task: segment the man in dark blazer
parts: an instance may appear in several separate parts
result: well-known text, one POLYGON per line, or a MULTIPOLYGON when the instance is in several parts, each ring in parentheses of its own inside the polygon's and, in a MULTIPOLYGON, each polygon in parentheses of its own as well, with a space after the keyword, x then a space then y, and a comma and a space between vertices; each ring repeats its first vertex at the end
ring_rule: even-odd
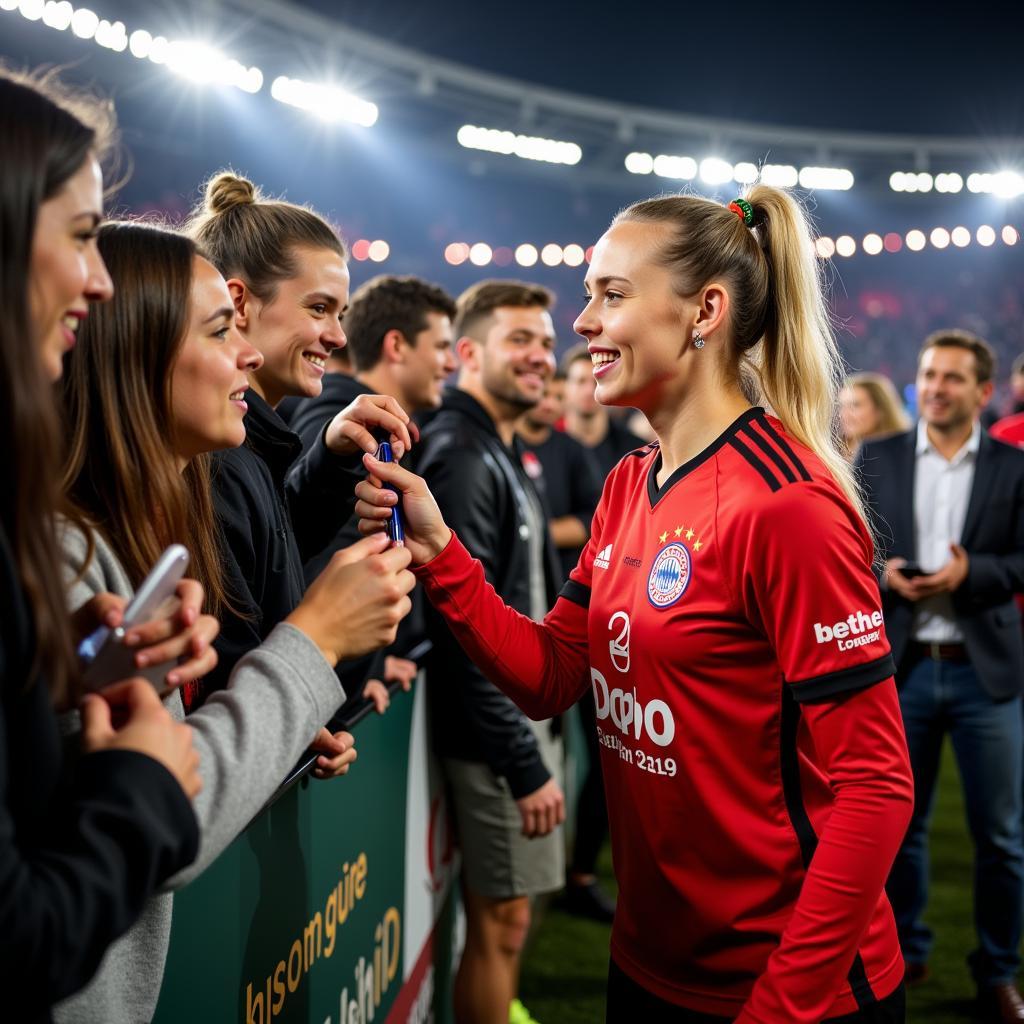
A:
POLYGON ((980 428, 979 417, 993 391, 994 356, 985 342, 963 331, 945 331, 927 338, 919 357, 917 387, 920 421, 914 430, 864 445, 855 460, 877 537, 886 630, 898 668, 897 681, 915 781, 915 813, 887 885, 899 932, 910 984, 925 980, 932 934, 920 919, 927 900, 928 870, 927 841, 928 821, 944 733, 949 732, 958 762, 975 853, 975 918, 980 946, 968 957, 985 1021, 1024 1021, 1024 1003, 1016 987, 1024 889, 1024 843, 1022 839, 1022 691, 1024 687, 1024 641, 1014 594, 1024 590, 1024 452, 993 440, 980 428))

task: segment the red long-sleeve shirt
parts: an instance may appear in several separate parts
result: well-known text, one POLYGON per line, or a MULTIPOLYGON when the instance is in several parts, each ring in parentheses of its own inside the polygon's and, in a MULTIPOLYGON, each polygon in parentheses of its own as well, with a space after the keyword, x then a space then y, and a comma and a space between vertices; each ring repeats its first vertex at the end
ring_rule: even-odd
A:
POLYGON ((594 688, 619 898, 612 938, 612 957, 635 981, 661 998, 696 1011, 734 1017, 745 1024, 812 1024, 890 995, 902 978, 903 963, 883 885, 912 811, 913 788, 877 588, 870 568, 872 544, 862 523, 820 461, 760 410, 750 410, 717 441, 659 485, 660 453, 655 445, 626 456, 607 481, 588 545, 553 611, 540 625, 505 608, 456 537, 442 554, 416 572, 477 665, 531 715, 543 718, 572 706, 588 685, 594 688))

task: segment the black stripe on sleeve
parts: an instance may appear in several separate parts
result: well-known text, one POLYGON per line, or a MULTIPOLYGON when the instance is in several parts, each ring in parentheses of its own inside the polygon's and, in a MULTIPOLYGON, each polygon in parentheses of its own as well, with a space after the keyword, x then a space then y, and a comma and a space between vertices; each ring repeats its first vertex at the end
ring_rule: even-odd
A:
POLYGON ((743 429, 743 434, 751 440, 768 455, 790 483, 796 482, 796 476, 793 471, 781 456, 751 425, 747 424, 743 429))
POLYGON ((572 580, 568 580, 563 586, 558 595, 586 609, 590 608, 591 588, 572 580))
POLYGON ((859 1008, 864 1009, 869 1006, 876 1004, 878 1000, 870 985, 862 957, 858 951, 855 957, 847 978, 850 987, 859 1008))
POLYGON ((895 675, 895 665, 891 653, 872 661, 790 684, 790 689, 797 701, 803 702, 824 700, 845 693, 866 688, 895 675))
POLYGON ((773 492, 780 490, 782 485, 774 475, 766 464, 738 438, 734 436, 729 443, 759 474, 773 492))
MULTIPOLYGON (((801 716, 801 709, 795 698, 791 687, 783 687, 780 732, 780 766, 784 800, 790 820, 798 841, 805 870, 810 866, 819 841, 803 801, 798 758, 797 733, 801 716)), ((878 1001, 870 985, 862 958, 858 950, 846 978, 859 1008, 864 1008, 878 1001)))
POLYGON ((786 455, 794 465, 804 481, 811 481, 811 476, 804 466, 797 457, 787 442, 773 427, 765 416, 760 416, 758 420, 764 430, 775 441, 778 446, 786 455))
POLYGON ((800 707, 790 687, 783 687, 782 694, 780 740, 780 764, 783 793, 787 812, 799 843, 804 868, 809 867, 817 845, 817 837, 803 801, 797 749, 797 733, 801 715, 800 707))

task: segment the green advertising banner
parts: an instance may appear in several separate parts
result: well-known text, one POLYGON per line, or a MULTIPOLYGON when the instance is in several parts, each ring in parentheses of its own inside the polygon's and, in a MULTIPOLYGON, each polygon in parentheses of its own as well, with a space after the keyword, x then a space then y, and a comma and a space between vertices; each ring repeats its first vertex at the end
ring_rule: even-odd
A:
POLYGON ((369 715, 355 730, 358 759, 347 776, 326 782, 306 777, 280 794, 198 880, 176 895, 170 950, 155 1024, 263 1024, 295 1022, 325 1024, 450 1022, 450 977, 456 905, 453 882, 456 866, 442 788, 427 742, 423 676, 410 695, 397 694, 385 716, 369 715))

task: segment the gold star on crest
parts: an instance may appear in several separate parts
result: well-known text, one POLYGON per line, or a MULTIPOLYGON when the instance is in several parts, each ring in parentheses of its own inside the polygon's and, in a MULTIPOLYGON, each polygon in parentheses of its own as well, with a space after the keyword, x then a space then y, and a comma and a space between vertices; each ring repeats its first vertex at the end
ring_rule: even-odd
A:
POLYGON ((699 538, 694 545, 694 551, 699 552, 703 545, 699 538))
POLYGON ((687 540, 691 540, 694 536, 694 530, 691 528, 687 529, 685 536, 687 540))
POLYGON ((662 544, 664 544, 668 537, 668 533, 667 531, 660 534, 659 539, 662 544))
POLYGON ((683 532, 683 526, 678 526, 674 531, 675 538, 679 538, 683 532))

